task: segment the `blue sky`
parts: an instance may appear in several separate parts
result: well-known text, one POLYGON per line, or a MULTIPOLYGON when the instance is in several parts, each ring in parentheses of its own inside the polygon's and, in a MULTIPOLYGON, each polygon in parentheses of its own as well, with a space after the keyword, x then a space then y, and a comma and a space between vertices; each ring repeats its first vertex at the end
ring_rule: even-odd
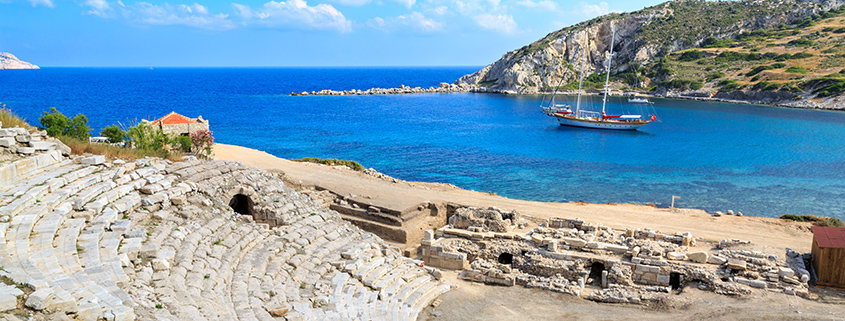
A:
POLYGON ((560 28, 613 11, 631 11, 662 2, 658 0, 609 1, 551 0, 288 0, 284 1, 250 0, 0 0, 0 51, 11 52, 23 60, 43 66, 477 66, 489 64, 506 52, 520 47, 560 28))

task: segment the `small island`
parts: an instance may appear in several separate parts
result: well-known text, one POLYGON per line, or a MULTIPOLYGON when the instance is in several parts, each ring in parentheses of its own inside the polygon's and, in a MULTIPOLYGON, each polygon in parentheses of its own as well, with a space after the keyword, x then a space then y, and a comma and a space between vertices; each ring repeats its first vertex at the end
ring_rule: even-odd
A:
POLYGON ((7 69, 41 69, 37 65, 26 62, 19 59, 14 55, 10 53, 6 52, 0 52, 0 70, 7 69))

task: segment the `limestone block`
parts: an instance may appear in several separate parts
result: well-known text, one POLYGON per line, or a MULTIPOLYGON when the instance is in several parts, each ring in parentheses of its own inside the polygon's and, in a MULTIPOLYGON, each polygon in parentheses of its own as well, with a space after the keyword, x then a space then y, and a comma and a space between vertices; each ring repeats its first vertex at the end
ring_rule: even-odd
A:
POLYGON ((52 150, 56 149, 56 144, 52 142, 36 141, 31 141, 33 142, 29 142, 30 147, 35 148, 35 150, 40 151, 45 151, 52 150))
POLYGON ((704 263, 708 261, 709 255, 707 252, 701 251, 699 252, 688 253, 687 256, 689 260, 697 263, 704 263))
POLYGON ((736 259, 732 258, 727 260, 727 267, 734 270, 739 270, 743 271, 746 270, 747 266, 746 265, 746 261, 745 261, 741 259, 736 259))
POLYGON ((131 221, 129 220, 119 220, 111 224, 111 231, 119 233, 124 234, 130 230, 131 226, 131 221))
POLYGON ((27 134, 29 133, 21 135, 21 134, 15 136, 15 140, 18 142, 23 143, 27 143, 31 141, 31 138, 29 134, 27 134))
POLYGON ((10 137, 2 137, 4 138, 0 138, 0 147, 10 147, 15 145, 16 143, 14 139, 10 137))
POLYGON ((657 275, 656 279, 659 284, 668 284, 670 281, 670 275, 666 274, 657 274, 657 275))
POLYGON ((778 273, 779 277, 785 278, 789 278, 795 275, 794 270, 793 270, 789 268, 781 267, 778 269, 778 273))
POLYGON ((55 296, 53 290, 45 287, 46 288, 41 288, 30 294, 25 303, 26 306, 31 308, 35 310, 43 310, 47 308, 50 302, 55 296))
POLYGON ((0 129, 0 137, 6 138, 7 137, 15 137, 18 133, 16 129, 12 128, 7 128, 5 129, 0 129))
POLYGON ((677 252, 668 252, 667 255, 667 259, 672 260, 676 260, 676 261, 685 259, 685 254, 677 252))
POLYGON ((17 149, 17 153, 24 155, 30 155, 34 154, 35 150, 34 148, 30 147, 21 147, 17 149))
POLYGON ((152 262, 153 269, 156 271, 165 271, 170 269, 170 263, 167 261, 163 259, 153 259, 152 262))
POLYGON ((727 262, 727 259, 716 255, 714 255, 710 257, 707 262, 711 264, 721 265, 727 262))
POLYGON ((736 282, 738 283, 747 285, 755 288, 759 288, 763 289, 767 288, 767 284, 765 281, 757 280, 751 280, 743 278, 736 278, 736 282))
POLYGON ((81 159, 80 161, 82 164, 91 165, 100 165, 105 163, 105 156, 101 155, 95 155, 87 157, 81 159))
POLYGON ((17 297, 16 297, 10 293, 0 292, 0 312, 11 310, 16 308, 17 306, 17 297))

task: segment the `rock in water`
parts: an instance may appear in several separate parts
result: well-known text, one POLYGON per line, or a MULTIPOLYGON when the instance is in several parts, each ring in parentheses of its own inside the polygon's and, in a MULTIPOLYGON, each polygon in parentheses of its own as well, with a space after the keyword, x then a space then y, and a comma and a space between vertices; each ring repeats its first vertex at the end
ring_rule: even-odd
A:
POLYGON ((0 69, 40 69, 38 66, 30 63, 19 60, 16 56, 10 53, 6 52, 0 52, 0 69))

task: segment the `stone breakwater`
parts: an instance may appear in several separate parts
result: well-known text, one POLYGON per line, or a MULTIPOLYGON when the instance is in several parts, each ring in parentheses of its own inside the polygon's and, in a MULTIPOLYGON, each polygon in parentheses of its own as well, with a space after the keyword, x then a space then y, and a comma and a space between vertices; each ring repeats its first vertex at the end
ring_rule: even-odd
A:
POLYGON ((646 228, 618 230, 576 219, 551 218, 523 233, 513 230, 525 227, 530 223, 515 212, 506 212, 496 209, 463 208, 449 218, 449 226, 427 232, 422 244, 423 259, 431 266, 462 270, 459 279, 495 285, 512 286, 517 285, 570 294, 594 301, 614 303, 649 304, 670 298, 671 293, 692 285, 702 290, 733 296, 750 295, 762 290, 809 298, 808 282, 810 278, 800 253, 787 249, 785 253, 766 253, 766 247, 753 245, 750 241, 724 240, 712 246, 697 246, 695 237, 690 233, 666 233, 646 228))
POLYGON ((440 83, 439 86, 426 88, 418 87, 411 87, 403 85, 396 88, 373 88, 365 90, 359 90, 355 89, 338 91, 326 89, 318 91, 305 91, 298 93, 291 93, 290 96, 333 96, 356 95, 381 95, 404 94, 440 93, 468 92, 477 87, 465 84, 460 85, 445 83, 440 83))
POLYGON ((57 145, 46 146, 18 141, 17 136, 44 139, 43 134, 22 129, 3 129, 0 133, 14 132, 14 145, 0 147, 0 279, 0 316, 29 315, 34 320, 272 320, 278 318, 292 320, 415 320, 420 311, 452 286, 437 280, 439 273, 400 255, 399 250, 341 219, 339 214, 314 203, 310 198, 291 189, 271 174, 233 162, 187 160, 182 162, 153 159, 107 161, 104 156, 63 156, 57 145))

